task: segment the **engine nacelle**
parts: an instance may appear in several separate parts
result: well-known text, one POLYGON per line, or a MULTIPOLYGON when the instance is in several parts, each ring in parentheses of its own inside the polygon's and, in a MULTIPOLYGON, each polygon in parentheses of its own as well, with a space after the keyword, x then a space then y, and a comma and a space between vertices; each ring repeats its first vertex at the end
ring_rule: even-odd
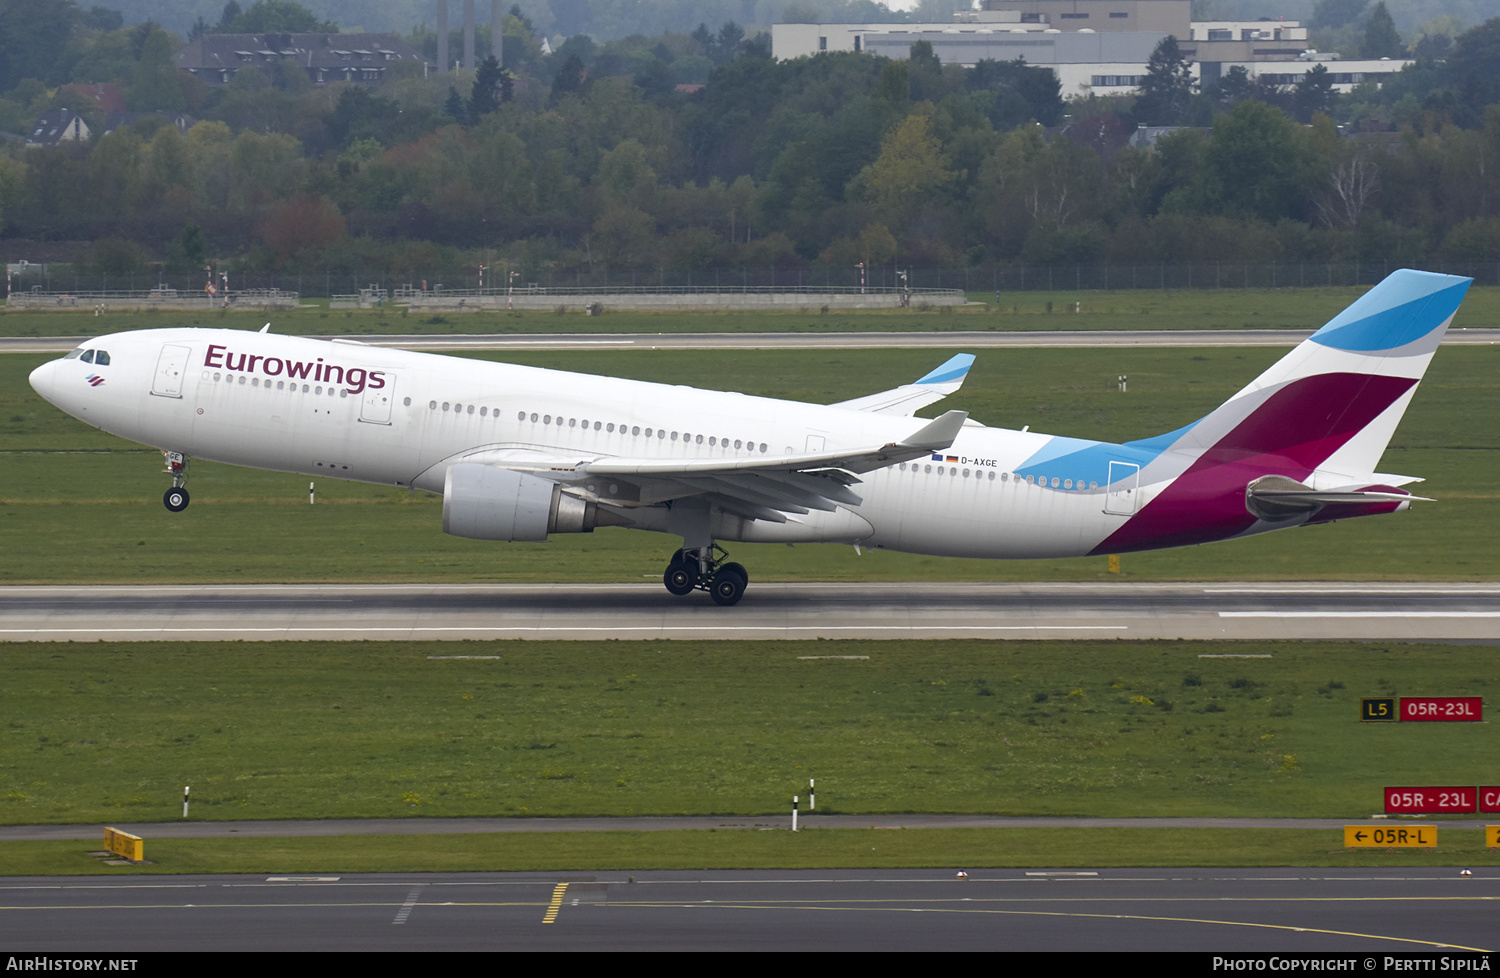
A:
POLYGON ((532 542, 545 541, 549 533, 592 532, 598 522, 598 505, 562 492, 556 483, 527 474, 477 463, 460 463, 449 468, 445 479, 442 527, 445 533, 473 539, 532 542))

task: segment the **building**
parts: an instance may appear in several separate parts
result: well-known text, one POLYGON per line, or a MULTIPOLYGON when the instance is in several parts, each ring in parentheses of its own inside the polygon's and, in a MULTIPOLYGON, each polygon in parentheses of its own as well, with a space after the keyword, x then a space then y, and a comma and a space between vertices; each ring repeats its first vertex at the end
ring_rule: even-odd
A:
POLYGON ((1030 65, 1052 68, 1060 80, 1063 96, 1129 94, 1138 88, 1153 50, 1167 35, 1178 37, 1180 49, 1202 84, 1213 84, 1233 65, 1245 66, 1251 77, 1269 77, 1278 84, 1293 84, 1318 62, 1332 72, 1335 89, 1344 93, 1360 82, 1397 72, 1411 62, 1399 60, 1347 62, 1307 49, 1307 30, 1295 21, 1191 22, 1191 0, 984 0, 978 9, 957 12, 951 24, 779 24, 772 27, 773 57, 782 60, 830 51, 856 51, 904 60, 914 42, 927 41, 941 62, 971 66, 984 59, 1007 61, 1022 57, 1030 65))
POLYGON ((77 113, 67 109, 59 109, 43 113, 27 135, 26 144, 30 147, 54 147, 65 142, 82 142, 91 138, 91 130, 77 113))
POLYGON ((283 64, 293 64, 305 71, 311 84, 319 86, 342 81, 376 85, 394 63, 405 61, 422 64, 424 75, 431 68, 422 55, 409 45, 390 34, 346 34, 307 33, 303 34, 203 34, 173 54, 174 65, 212 86, 227 84, 241 68, 254 67, 268 74, 283 64))

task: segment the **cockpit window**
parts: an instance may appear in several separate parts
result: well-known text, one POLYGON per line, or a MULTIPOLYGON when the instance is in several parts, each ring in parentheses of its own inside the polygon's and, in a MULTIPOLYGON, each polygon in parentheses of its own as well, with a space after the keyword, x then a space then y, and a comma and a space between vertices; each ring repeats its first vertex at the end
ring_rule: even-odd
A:
POLYGON ((66 360, 79 359, 84 352, 81 348, 79 349, 75 349, 67 353, 64 358, 66 360))
POLYGON ((84 353, 81 358, 83 363, 93 363, 94 361, 95 351, 89 350, 84 353))
POLYGON ((97 365, 110 365, 110 356, 107 351, 100 350, 96 352, 94 363, 97 365))

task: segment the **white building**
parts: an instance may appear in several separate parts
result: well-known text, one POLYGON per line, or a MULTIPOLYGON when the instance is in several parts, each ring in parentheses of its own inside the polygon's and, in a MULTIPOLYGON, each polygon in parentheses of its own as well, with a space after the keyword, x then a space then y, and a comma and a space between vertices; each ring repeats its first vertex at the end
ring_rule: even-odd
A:
POLYGON ((780 61, 830 51, 864 52, 899 59, 908 58, 911 44, 926 40, 942 63, 971 66, 983 59, 1009 61, 1023 57, 1028 65, 1052 68, 1059 78, 1064 96, 1127 94, 1138 88, 1153 50, 1168 34, 1178 37, 1181 51, 1201 84, 1213 84, 1232 66, 1243 65, 1252 78, 1267 77, 1281 85, 1295 84, 1316 63, 1323 63, 1333 75, 1334 89, 1345 93, 1361 82, 1396 72, 1411 62, 1399 60, 1343 62, 1307 49, 1307 30, 1296 21, 1190 21, 1190 0, 984 0, 981 9, 957 12, 953 24, 780 24, 772 26, 772 55, 780 61))

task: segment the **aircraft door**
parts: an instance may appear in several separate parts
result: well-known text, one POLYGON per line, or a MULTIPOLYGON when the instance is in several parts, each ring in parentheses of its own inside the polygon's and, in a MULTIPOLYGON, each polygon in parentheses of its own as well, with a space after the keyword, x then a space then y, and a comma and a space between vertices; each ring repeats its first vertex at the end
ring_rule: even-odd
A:
POLYGON ((385 385, 377 389, 367 387, 363 394, 359 420, 363 422, 390 425, 395 376, 392 372, 383 374, 385 385))
POLYGON ((160 353, 152 384, 151 393, 159 396, 181 398, 183 375, 191 354, 190 347, 173 344, 165 344, 160 353))
POLYGON ((1111 514, 1129 516, 1135 514, 1138 505, 1140 465, 1133 463, 1110 460, 1108 475, 1109 479, 1104 512, 1111 514))

